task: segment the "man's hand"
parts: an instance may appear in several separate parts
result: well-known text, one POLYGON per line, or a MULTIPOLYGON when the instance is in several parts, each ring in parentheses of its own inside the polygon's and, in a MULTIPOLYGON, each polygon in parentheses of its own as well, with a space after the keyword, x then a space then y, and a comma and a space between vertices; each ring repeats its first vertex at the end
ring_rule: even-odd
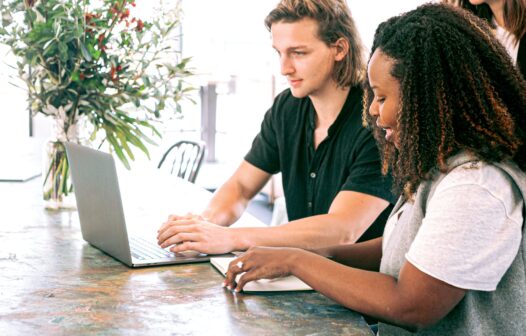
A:
POLYGON ((173 214, 168 216, 167 222, 164 223, 159 230, 160 232, 166 224, 171 221, 196 219, 197 220, 208 220, 208 219, 198 214, 188 213, 185 215, 173 215, 173 214))
POLYGON ((213 254, 218 254, 230 252, 235 249, 233 230, 228 228, 211 223, 201 216, 189 214, 185 216, 171 215, 158 231, 158 243, 163 249, 171 246, 170 251, 177 253, 190 250, 198 251, 202 253, 213 254))

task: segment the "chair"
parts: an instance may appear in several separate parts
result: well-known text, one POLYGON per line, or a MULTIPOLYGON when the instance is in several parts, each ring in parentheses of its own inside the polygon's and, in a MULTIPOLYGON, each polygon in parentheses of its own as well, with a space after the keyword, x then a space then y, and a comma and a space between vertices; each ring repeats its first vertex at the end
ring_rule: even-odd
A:
POLYGON ((177 142, 168 149, 163 156, 160 161, 157 168, 161 169, 163 164, 168 167, 171 174, 176 174, 177 176, 193 183, 195 182, 198 173, 203 161, 206 147, 203 142, 196 142, 187 140, 183 140, 177 142))

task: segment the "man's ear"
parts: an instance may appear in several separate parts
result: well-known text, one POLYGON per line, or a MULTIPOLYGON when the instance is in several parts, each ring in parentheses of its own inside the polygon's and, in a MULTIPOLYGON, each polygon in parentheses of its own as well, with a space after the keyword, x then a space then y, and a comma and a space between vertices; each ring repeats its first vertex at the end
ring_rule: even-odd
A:
POLYGON ((339 61, 343 60, 349 51, 349 43, 346 38, 341 37, 336 41, 332 44, 336 51, 334 57, 335 57, 335 61, 339 61))

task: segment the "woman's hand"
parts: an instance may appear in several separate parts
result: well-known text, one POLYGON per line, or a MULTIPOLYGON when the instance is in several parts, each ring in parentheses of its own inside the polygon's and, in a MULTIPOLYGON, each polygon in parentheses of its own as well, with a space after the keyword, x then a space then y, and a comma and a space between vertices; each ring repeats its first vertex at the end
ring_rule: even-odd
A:
POLYGON ((271 279, 291 275, 297 259, 304 251, 300 249, 292 248, 255 247, 253 247, 239 257, 233 260, 229 265, 225 280, 223 285, 229 289, 238 292, 242 290, 246 283, 261 279, 271 279))

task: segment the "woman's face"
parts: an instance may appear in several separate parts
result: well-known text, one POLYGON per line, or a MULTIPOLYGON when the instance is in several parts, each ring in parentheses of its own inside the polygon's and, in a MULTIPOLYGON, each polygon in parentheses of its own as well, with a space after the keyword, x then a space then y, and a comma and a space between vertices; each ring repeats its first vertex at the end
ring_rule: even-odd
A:
POLYGON ((395 61, 382 52, 382 50, 378 48, 373 54, 369 62, 368 71, 368 75, 369 83, 374 94, 373 100, 369 108, 369 113, 376 121, 376 125, 385 132, 385 139, 399 148, 399 139, 397 118, 400 108, 400 82, 390 74, 395 61))

